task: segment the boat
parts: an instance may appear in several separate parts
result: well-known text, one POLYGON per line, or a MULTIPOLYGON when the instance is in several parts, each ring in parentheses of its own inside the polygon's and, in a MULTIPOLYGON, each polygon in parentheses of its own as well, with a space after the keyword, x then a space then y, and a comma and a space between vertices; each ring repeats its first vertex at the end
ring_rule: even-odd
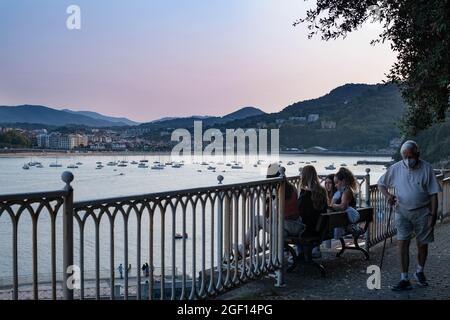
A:
POLYGON ((217 168, 213 166, 209 166, 208 165, 207 170, 214 170, 217 168))
POLYGON ((101 161, 97 161, 96 164, 98 164, 98 165, 103 163, 101 161))
POLYGON ((162 164, 157 164, 155 165, 154 165, 150 168, 153 170, 162 170, 166 167, 162 164))
POLYGON ((175 239, 179 239, 188 238, 188 234, 186 233, 184 233, 184 237, 181 233, 176 233, 174 237, 175 239))
POLYGON ((343 163, 339 166, 344 167, 348 166, 347 165, 346 163, 343 163))
POLYGON ((138 168, 149 168, 147 167, 149 166, 144 163, 140 163, 138 166, 138 168))
POLYGON ((226 166, 232 166, 232 164, 231 163, 227 163, 226 166))
POLYGON ((62 165, 57 163, 57 162, 53 163, 52 163, 48 166, 51 167, 62 167, 62 165))
POLYGON ((311 163, 317 163, 317 161, 316 160, 312 160, 311 163))
POLYGON ((203 171, 199 169, 198 171, 197 169, 197 172, 201 172, 203 171))
POLYGON ((140 160, 141 163, 148 163, 148 160, 144 159, 145 160, 140 160))
POLYGON ((304 164, 311 164, 311 162, 307 162, 304 164))
POLYGON ((331 165, 325 167, 326 170, 334 170, 337 168, 333 165, 335 164, 331 164, 331 165))
POLYGON ((173 164, 173 162, 169 161, 170 162, 166 162, 165 165, 168 166, 172 166, 173 164))
POLYGON ((98 166, 94 169, 101 169, 105 166, 101 165, 96 165, 98 166))
POLYGON ((121 162, 116 166, 121 167, 127 167, 127 164, 123 162, 121 162))
POLYGON ((290 161, 286 164, 289 165, 294 165, 294 162, 292 161, 290 161))
POLYGON ((39 163, 39 164, 36 165, 36 168, 44 168, 44 166, 43 165, 39 163))
POLYGON ((67 166, 67 168, 72 169, 80 168, 76 165, 72 164, 71 164, 67 166))
POLYGON ((29 170, 30 168, 28 164, 24 164, 22 168, 25 170, 29 170))
POLYGON ((137 164, 139 163, 136 161, 133 161, 130 163, 134 165, 137 164))
POLYGON ((299 161, 299 163, 306 163, 303 161, 299 161))
POLYGON ((115 166, 118 164, 115 162, 111 161, 107 163, 107 166, 115 166))
POLYGON ((231 166, 232 169, 243 169, 243 166, 238 164, 231 166))
POLYGON ((258 165, 256 164, 254 164, 253 167, 258 167, 258 165))
POLYGON ((210 165, 206 162, 202 162, 201 165, 210 165))
POLYGON ((182 164, 176 163, 172 165, 172 168, 181 168, 182 166, 182 164))
POLYGON ((75 164, 79 166, 82 165, 84 164, 81 162, 78 162, 75 164))

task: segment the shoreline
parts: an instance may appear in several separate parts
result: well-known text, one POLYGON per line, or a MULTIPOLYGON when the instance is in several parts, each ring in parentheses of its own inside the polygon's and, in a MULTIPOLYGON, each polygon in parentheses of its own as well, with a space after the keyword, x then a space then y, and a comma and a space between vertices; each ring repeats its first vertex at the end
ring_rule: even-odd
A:
MULTIPOLYGON (((137 156, 141 155, 158 156, 170 156, 171 152, 140 151, 95 151, 81 152, 61 150, 17 150, 13 151, 11 149, 7 150, 0 150, 0 158, 23 157, 44 157, 67 156, 81 156, 79 157, 88 156, 137 156)), ((392 157, 392 155, 387 153, 363 152, 332 151, 328 152, 312 152, 290 151, 280 151, 279 155, 301 155, 324 156, 332 156, 377 157, 392 157)))

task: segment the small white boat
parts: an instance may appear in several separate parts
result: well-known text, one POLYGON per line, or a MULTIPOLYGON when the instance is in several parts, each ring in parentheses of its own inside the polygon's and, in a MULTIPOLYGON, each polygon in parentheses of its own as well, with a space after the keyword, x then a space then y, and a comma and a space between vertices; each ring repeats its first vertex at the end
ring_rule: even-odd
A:
POLYGON ((78 162, 75 164, 79 166, 82 165, 84 164, 81 162, 78 162))
POLYGON ((101 161, 97 161, 96 164, 102 164, 102 162, 101 161))
POLYGON ((217 168, 213 166, 209 166, 208 165, 207 170, 214 170, 217 168))
POLYGON ((347 165, 346 163, 343 163, 339 166, 344 167, 348 166, 347 165))
POLYGON ((334 170, 337 168, 333 165, 335 164, 331 164, 331 165, 325 167, 326 170, 334 170))
POLYGON ((166 167, 162 164, 156 164, 158 165, 154 165, 150 168, 153 170, 162 170, 166 167))
POLYGON ((48 166, 50 167, 54 167, 52 168, 58 167, 62 167, 62 165, 57 163, 52 163, 48 166))
POLYGON ((201 165, 210 165, 206 162, 202 162, 201 165))
POLYGON ((188 234, 186 233, 185 232, 184 236, 180 233, 176 233, 174 237, 175 239, 179 239, 188 238, 188 234))
POLYGON ((45 167, 41 164, 37 164, 36 167, 37 168, 43 168, 45 167))
POLYGON ((312 160, 311 163, 317 163, 317 161, 316 160, 312 160))
POLYGON ((230 167, 233 169, 243 169, 243 166, 239 164, 234 165, 230 167))
POLYGON ((140 160, 141 163, 148 163, 148 160, 144 159, 145 160, 140 160))
POLYGON ((226 166, 232 166, 232 164, 231 163, 227 163, 226 166))
POLYGON ((28 164, 24 164, 22 168, 25 170, 29 170, 30 168, 28 164))
POLYGON ((111 161, 107 163, 107 166, 115 166, 118 164, 115 162, 111 161))
POLYGON ((172 166, 173 164, 173 162, 169 161, 170 162, 166 162, 165 165, 168 166, 172 166))
POLYGON ((176 163, 172 165, 172 168, 181 168, 182 166, 182 164, 176 163))
POLYGON ((133 161, 130 163, 134 165, 137 164, 139 163, 136 161, 133 161))
POLYGON ((286 164, 289 165, 294 165, 294 162, 292 161, 290 161, 286 164))
POLYGON ((71 164, 67 166, 67 168, 72 169, 80 168, 76 165, 72 164, 71 164))
POLYGON ((117 165, 119 167, 127 167, 127 164, 122 162, 117 165))
POLYGON ((149 166, 144 163, 140 163, 138 166, 138 168, 149 168, 147 167, 149 166))

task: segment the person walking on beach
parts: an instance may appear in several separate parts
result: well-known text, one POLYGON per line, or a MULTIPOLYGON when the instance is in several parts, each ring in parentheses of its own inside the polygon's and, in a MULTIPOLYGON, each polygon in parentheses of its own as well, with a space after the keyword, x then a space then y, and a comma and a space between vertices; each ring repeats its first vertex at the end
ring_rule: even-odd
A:
POLYGON ((397 236, 401 271, 400 282, 391 289, 397 291, 410 290, 412 287, 408 274, 409 262, 409 249, 410 241, 414 234, 416 239, 418 254, 418 264, 414 277, 419 286, 429 286, 424 273, 424 269, 428 253, 428 244, 434 241, 434 228, 437 217, 438 199, 437 194, 442 191, 435 174, 431 165, 420 158, 419 148, 416 142, 409 140, 402 145, 400 152, 403 160, 393 164, 379 180, 378 185, 379 189, 388 200, 389 205, 393 206, 396 205, 395 224, 397 229, 397 236), (395 195, 391 194, 388 189, 391 187, 395 188, 395 195))
POLYGON ((118 268, 119 273, 120 275, 120 279, 123 279, 123 267, 121 263, 118 268))

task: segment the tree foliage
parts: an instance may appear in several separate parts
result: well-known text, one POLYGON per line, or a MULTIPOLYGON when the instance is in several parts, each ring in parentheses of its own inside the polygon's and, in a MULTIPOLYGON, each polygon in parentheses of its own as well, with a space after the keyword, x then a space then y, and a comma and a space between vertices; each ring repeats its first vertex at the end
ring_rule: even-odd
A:
POLYGON ((366 22, 380 22, 384 28, 378 39, 373 39, 371 43, 390 41, 391 47, 397 54, 397 60, 391 69, 387 79, 398 84, 401 88, 403 97, 409 106, 403 118, 401 127, 404 134, 408 136, 415 136, 419 132, 435 123, 444 121, 449 105, 450 81, 450 0, 317 0, 317 4, 314 9, 308 10, 305 18, 298 20, 293 24, 306 23, 310 32, 309 37, 320 34, 323 40, 338 39, 357 29, 366 22))
POLYGON ((2 133, 0 133, 0 146, 11 146, 16 147, 18 146, 25 147, 30 145, 30 142, 27 137, 26 137, 17 131, 13 130, 2 133))

